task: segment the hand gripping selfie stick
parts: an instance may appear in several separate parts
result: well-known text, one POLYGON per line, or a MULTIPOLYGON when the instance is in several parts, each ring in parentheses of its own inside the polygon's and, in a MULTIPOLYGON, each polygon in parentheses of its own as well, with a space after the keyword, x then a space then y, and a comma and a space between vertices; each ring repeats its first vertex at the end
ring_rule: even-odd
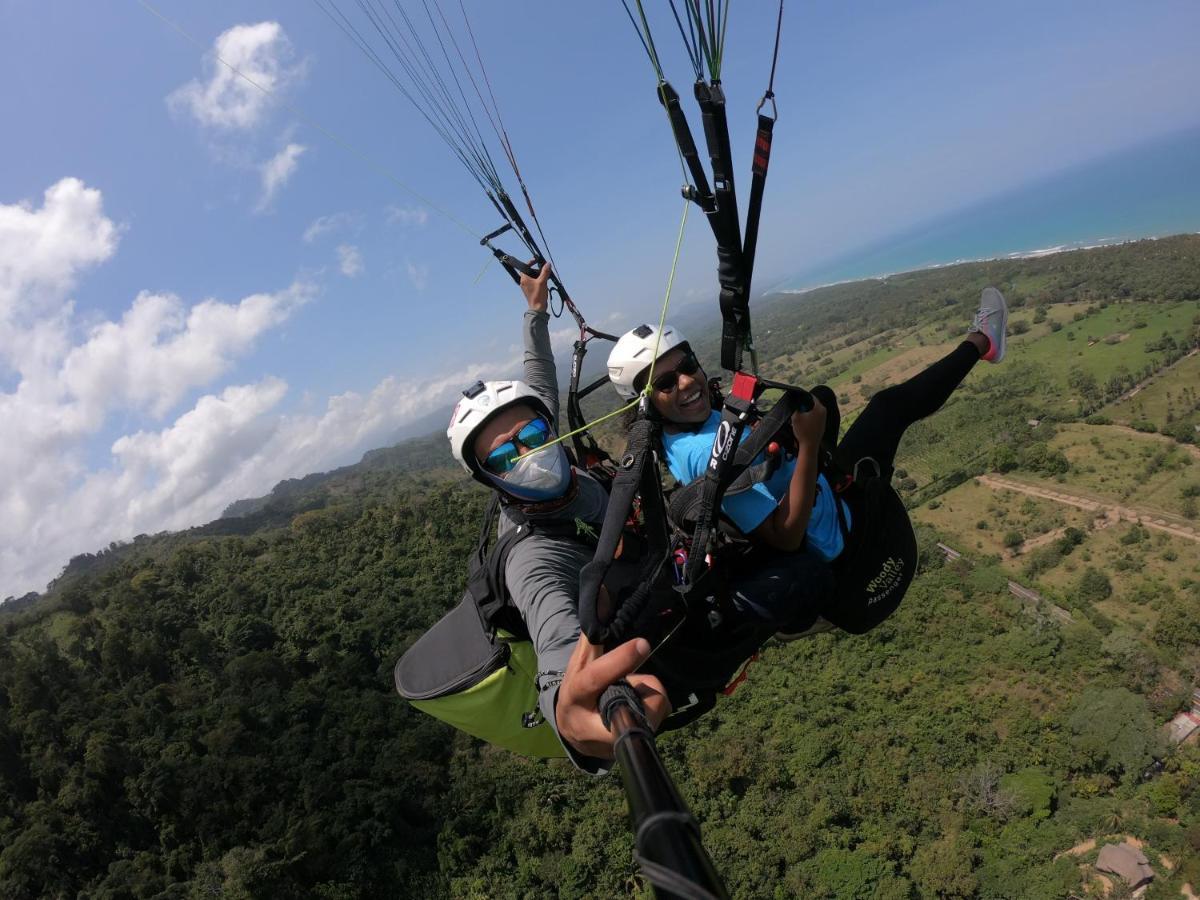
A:
POLYGON ((686 900, 727 900, 728 894, 701 840, 699 823, 687 808, 658 754, 653 735, 639 697, 627 682, 622 681, 607 687, 600 700, 599 711, 614 740, 614 753, 619 766, 635 835, 635 857, 645 878, 653 885, 656 897, 686 900))

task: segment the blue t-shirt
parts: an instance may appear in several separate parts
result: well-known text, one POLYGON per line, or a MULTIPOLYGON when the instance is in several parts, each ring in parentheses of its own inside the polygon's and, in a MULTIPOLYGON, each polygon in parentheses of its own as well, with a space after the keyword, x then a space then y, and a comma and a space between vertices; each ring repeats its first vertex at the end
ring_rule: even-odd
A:
MULTIPOLYGON (((743 533, 749 534, 772 514, 785 494, 796 463, 795 458, 786 458, 770 478, 746 491, 724 497, 721 509, 743 533)), ((663 443, 671 473, 681 484, 688 484, 705 473, 721 413, 715 409, 703 426, 696 432, 685 431, 673 434, 663 433, 663 443)), ((825 560, 832 560, 841 553, 844 543, 838 520, 834 494, 824 475, 818 475, 815 503, 806 530, 808 545, 825 560)), ((846 523, 850 526, 850 510, 842 500, 846 523)), ((764 459, 761 454, 756 463, 764 459)))

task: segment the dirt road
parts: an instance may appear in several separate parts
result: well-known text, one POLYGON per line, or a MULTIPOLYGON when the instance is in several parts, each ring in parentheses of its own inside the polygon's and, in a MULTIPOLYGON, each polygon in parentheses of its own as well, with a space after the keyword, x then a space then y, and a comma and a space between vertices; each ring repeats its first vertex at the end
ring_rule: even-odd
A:
POLYGON ((1059 490, 1026 484, 996 475, 984 475, 977 478, 980 483, 994 490, 1008 490, 1090 511, 1111 521, 1128 521, 1140 524, 1144 527, 1157 530, 1200 543, 1200 536, 1196 526, 1185 524, 1180 520, 1169 519, 1159 513, 1067 493, 1059 490))

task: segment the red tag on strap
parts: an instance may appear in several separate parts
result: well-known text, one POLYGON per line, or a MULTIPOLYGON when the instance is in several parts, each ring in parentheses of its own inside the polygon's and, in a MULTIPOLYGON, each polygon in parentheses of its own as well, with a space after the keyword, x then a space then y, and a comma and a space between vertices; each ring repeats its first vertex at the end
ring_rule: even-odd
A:
POLYGON ((754 392, 758 380, 756 376, 740 372, 734 373, 731 394, 739 399, 749 401, 753 400, 754 392))

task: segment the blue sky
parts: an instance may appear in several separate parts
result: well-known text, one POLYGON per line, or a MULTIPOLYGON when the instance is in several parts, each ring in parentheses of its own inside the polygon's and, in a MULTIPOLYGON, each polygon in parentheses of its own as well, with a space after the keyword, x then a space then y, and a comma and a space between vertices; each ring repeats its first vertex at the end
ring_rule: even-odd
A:
MULTIPOLYGON (((312 2, 153 2, 203 44, 201 51, 132 0, 89 5, 0 0, 0 116, 8 140, 0 142, 0 424, 9 437, 0 453, 0 595, 41 587, 71 555, 140 533, 204 522, 236 498, 263 493, 278 480, 346 462, 448 404, 460 382, 501 373, 514 357, 521 300, 503 274, 488 258, 468 234, 302 120, 298 108, 479 233, 498 225, 478 189, 420 118, 312 2), (273 99, 228 84, 209 54, 220 36, 277 84, 273 99)), ((788 3, 777 85, 780 113, 758 260, 758 285, 769 285, 923 221, 1198 122, 1200 8, 1193 2, 881 3, 788 3)), ((617 330, 651 317, 661 298, 681 209, 678 168, 649 67, 618 3, 468 2, 468 7, 514 146, 569 287, 589 317, 617 330)), ((775 8, 770 2, 734 3, 724 72, 739 176, 747 170, 755 103, 765 84, 775 8)), ((711 236, 692 215, 674 302, 708 302, 714 293, 711 236)), ((686 95, 688 68, 658 4, 651 3, 670 77, 686 95)))

